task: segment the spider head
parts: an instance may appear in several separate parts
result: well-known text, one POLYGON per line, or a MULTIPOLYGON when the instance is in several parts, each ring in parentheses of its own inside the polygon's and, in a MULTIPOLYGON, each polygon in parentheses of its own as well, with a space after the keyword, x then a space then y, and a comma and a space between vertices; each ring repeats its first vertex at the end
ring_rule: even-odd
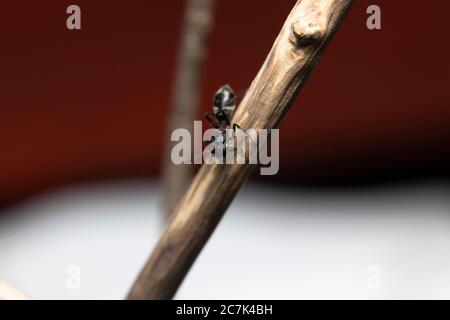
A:
POLYGON ((236 96, 233 91, 229 85, 224 85, 217 91, 214 97, 213 102, 213 110, 215 114, 216 114, 221 111, 221 110, 225 112, 227 116, 231 116, 234 110, 236 101, 236 96))

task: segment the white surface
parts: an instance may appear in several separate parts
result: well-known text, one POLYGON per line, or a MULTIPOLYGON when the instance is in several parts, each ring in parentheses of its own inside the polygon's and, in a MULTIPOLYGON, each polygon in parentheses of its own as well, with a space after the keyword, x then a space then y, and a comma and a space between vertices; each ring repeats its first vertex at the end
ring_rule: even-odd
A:
MULTIPOLYGON (((421 185, 350 192, 333 192, 305 191, 250 185, 242 191, 221 222, 184 282, 177 295, 178 299, 267 299, 354 298, 366 299, 389 298, 450 298, 450 203, 447 186, 421 185)), ((0 277, 24 290, 34 298, 45 299, 122 299, 161 232, 162 220, 159 211, 159 191, 154 184, 137 182, 74 188, 44 196, 11 209, 0 216, 0 277), (70 289, 70 266, 80 267, 80 288, 70 289)))

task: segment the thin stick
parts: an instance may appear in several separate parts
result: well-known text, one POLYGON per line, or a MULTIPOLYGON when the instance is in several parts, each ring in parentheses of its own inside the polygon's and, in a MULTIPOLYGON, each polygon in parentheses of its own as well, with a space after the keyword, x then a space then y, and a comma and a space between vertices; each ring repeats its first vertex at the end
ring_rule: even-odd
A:
POLYGON ((186 8, 181 39, 180 40, 178 59, 174 85, 172 106, 168 121, 167 145, 166 146, 164 161, 162 165, 163 171, 164 198, 163 202, 164 210, 168 216, 172 213, 181 198, 192 180, 194 171, 192 165, 175 165, 170 159, 171 150, 174 144, 170 141, 170 135, 174 128, 185 128, 191 131, 193 122, 197 116, 199 109, 201 73, 205 58, 207 49, 207 40, 213 25, 213 16, 215 0, 188 0, 186 3, 186 8))
POLYGON ((15 288, 9 284, 1 280, 0 281, 0 300, 26 300, 30 299, 28 296, 19 290, 15 288))
MULTIPOLYGON (((277 128, 298 94, 328 43, 334 35, 354 0, 299 0, 288 17, 266 60, 240 105, 233 120, 243 128, 268 129, 277 128)), ((128 299, 169 299, 173 297, 181 282, 233 199, 254 168, 254 165, 226 165, 215 164, 211 165, 203 165, 186 194, 178 206, 166 229, 129 293, 128 299)))

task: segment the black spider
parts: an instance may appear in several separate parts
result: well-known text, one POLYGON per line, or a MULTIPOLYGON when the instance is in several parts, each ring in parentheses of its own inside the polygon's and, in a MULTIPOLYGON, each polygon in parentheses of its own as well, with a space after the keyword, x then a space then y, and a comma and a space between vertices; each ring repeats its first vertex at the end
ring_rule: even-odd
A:
MULTIPOLYGON (((233 148, 230 144, 230 139, 227 135, 227 129, 231 126, 230 120, 235 110, 237 97, 229 85, 224 85, 215 93, 213 101, 213 113, 205 113, 205 117, 212 126, 218 130, 218 133, 212 137, 212 141, 216 145, 212 152, 214 155, 216 150, 222 150, 223 154, 226 154, 227 149, 233 148)), ((240 129, 240 125, 234 124, 232 125, 233 133, 237 128, 240 129)))

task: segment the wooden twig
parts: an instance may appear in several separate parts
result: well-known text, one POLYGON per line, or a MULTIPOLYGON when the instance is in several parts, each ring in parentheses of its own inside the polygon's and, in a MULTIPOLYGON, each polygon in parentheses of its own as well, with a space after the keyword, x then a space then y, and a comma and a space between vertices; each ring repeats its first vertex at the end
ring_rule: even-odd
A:
POLYGON ((30 299, 28 296, 19 290, 15 288, 9 284, 1 280, 0 281, 0 300, 26 300, 30 299))
MULTIPOLYGON (((237 123, 243 128, 268 129, 277 128, 290 107, 314 66, 351 6, 353 0, 299 0, 289 15, 266 60, 240 105, 233 119, 233 123, 237 123)), ((172 298, 189 269, 213 231, 227 208, 253 169, 255 165, 228 165, 214 164, 202 166, 186 194, 181 201, 152 254, 142 270, 128 295, 128 299, 168 299, 172 298)))
POLYGON ((202 68, 205 59, 207 48, 207 40, 213 25, 213 15, 215 0, 187 0, 182 32, 180 42, 174 88, 173 89, 172 105, 168 120, 167 131, 167 143, 162 165, 163 171, 162 175, 163 179, 163 204, 164 210, 168 216, 172 212, 186 190, 193 177, 193 167, 190 165, 175 165, 170 159, 171 150, 174 144, 170 141, 170 133, 177 128, 185 128, 191 131, 193 122, 197 116, 199 109, 200 101, 200 83, 202 68))

